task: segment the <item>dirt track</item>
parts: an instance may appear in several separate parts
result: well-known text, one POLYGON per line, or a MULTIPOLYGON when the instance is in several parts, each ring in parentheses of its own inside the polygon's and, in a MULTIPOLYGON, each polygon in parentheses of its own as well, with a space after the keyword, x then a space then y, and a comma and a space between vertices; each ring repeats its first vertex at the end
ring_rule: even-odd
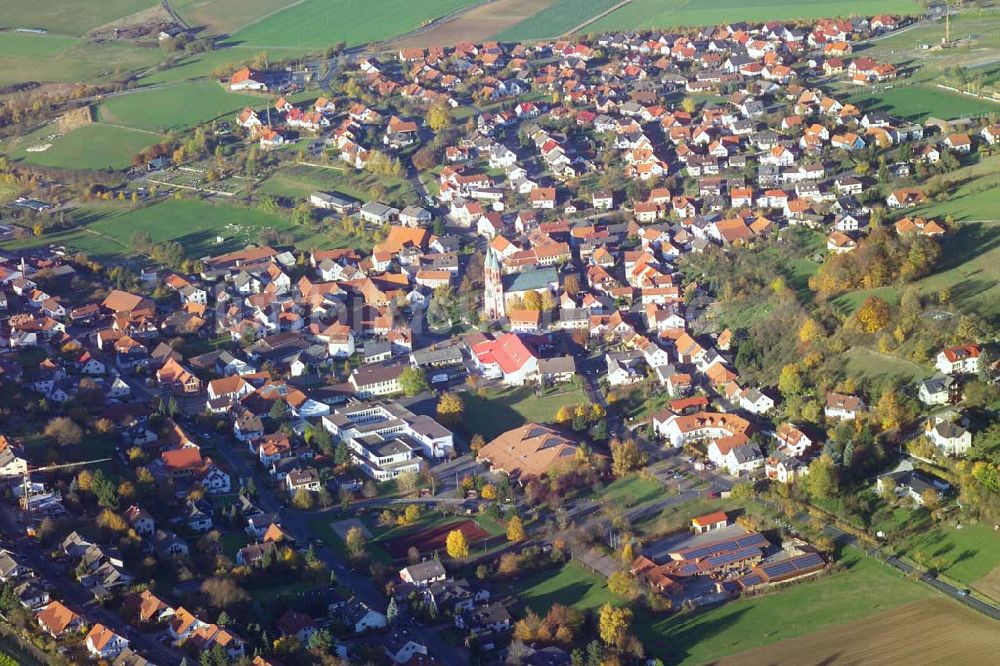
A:
POLYGON ((799 666, 896 665, 920 666, 926 664, 978 664, 995 663, 997 647, 1000 643, 1000 624, 949 600, 939 597, 911 604, 856 622, 826 629, 810 634, 737 654, 715 662, 716 666, 778 666, 787 664, 799 666))
POLYGON ((553 0, 495 0, 486 4, 478 6, 430 29, 389 42, 385 46, 391 50, 410 47, 447 46, 466 41, 481 42, 535 14, 549 5, 553 0))

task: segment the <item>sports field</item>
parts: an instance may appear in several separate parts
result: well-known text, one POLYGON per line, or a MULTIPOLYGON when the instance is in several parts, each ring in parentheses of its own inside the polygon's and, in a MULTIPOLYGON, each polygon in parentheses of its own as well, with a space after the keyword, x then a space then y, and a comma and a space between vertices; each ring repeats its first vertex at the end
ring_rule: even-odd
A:
MULTIPOLYGON (((772 666, 780 664, 857 664, 874 665, 919 664, 967 664, 990 663, 995 657, 1000 629, 995 621, 944 598, 932 598, 882 613, 861 621, 834 627, 760 648, 742 652, 716 662, 720 666, 772 666)), ((778 618, 777 625, 785 618, 778 618)))
POLYGON ((154 0, 44 0, 40 2, 31 2, 27 0, 0 0, 0 25, 13 28, 37 28, 68 35, 81 35, 94 28, 159 4, 154 0))
POLYGON ((51 124, 29 135, 15 139, 4 147, 4 151, 10 158, 31 164, 68 169, 85 169, 124 168, 131 164, 132 157, 146 147, 158 142, 160 138, 153 133, 95 123, 72 130, 61 136, 53 137, 58 131, 57 125, 51 124), (51 146, 43 151, 27 151, 31 147, 43 147, 46 143, 51 146))
POLYGON ((931 117, 948 120, 991 113, 1000 113, 1000 104, 943 89, 931 83, 921 83, 910 85, 898 85, 882 92, 867 91, 852 95, 847 100, 864 110, 880 110, 913 122, 919 122, 931 117))
POLYGON ((404 206, 413 203, 415 195, 409 180, 391 177, 380 177, 367 172, 355 170, 345 165, 342 169, 338 167, 319 167, 297 164, 278 168, 260 185, 260 192, 296 198, 306 198, 314 191, 336 191, 363 201, 376 198, 384 203, 404 206), (377 196, 373 196, 380 187, 383 191, 377 196))
POLYGON ((739 600, 704 610, 665 617, 637 614, 636 632, 647 649, 647 656, 659 657, 668 663, 700 664, 755 648, 863 619, 929 597, 930 590, 918 583, 911 582, 881 563, 867 559, 852 549, 844 560, 847 570, 780 590, 768 595, 739 600))
POLYGON ((663 28, 678 26, 714 25, 730 21, 756 21, 804 19, 858 15, 865 16, 882 13, 905 14, 918 14, 922 12, 921 6, 913 0, 634 0, 584 28, 586 33, 619 30, 663 28))
POLYGON ((280 217, 257 210, 222 204, 212 204, 197 200, 167 200, 149 207, 137 210, 120 212, 116 210, 88 226, 89 231, 111 239, 126 248, 132 233, 139 230, 148 232, 153 242, 176 241, 182 244, 188 257, 199 257, 239 249, 255 241, 260 230, 270 228, 279 232, 292 230, 292 223, 280 217), (215 243, 218 235, 224 238, 223 243, 215 243))
POLYGON ((233 115, 246 105, 261 107, 269 103, 267 98, 256 96, 231 93, 214 81, 199 81, 161 88, 113 98, 100 105, 97 110, 97 118, 103 122, 151 131, 164 132, 184 129, 219 117, 233 115))
POLYGON ((364 2, 360 0, 305 0, 233 33, 234 43, 268 49, 281 48, 321 48, 339 41, 354 45, 380 41, 415 29, 433 19, 447 15, 471 4, 475 0, 383 0, 364 2))
POLYGON ((497 39, 513 41, 553 38, 573 29, 595 16, 617 4, 620 0, 555 0, 545 9, 515 25, 496 34, 497 39))

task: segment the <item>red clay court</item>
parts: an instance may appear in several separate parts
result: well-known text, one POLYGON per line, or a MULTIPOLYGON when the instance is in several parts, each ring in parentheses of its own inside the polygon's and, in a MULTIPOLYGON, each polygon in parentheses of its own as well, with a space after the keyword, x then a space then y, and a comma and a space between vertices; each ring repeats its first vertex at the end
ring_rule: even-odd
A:
POLYGON ((446 548, 446 539, 449 532, 458 529, 462 531, 469 543, 473 544, 489 537, 489 533, 482 529, 475 521, 468 519, 423 530, 388 540, 383 544, 387 551, 395 558, 401 558, 406 557, 410 547, 415 547, 422 553, 437 550, 444 552, 446 548))

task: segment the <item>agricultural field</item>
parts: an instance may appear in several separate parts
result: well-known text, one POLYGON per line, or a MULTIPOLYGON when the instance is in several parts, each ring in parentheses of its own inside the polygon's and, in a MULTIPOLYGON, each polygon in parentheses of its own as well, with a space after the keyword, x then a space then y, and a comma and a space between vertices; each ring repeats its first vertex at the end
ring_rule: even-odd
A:
POLYGON ((856 15, 869 15, 881 13, 906 14, 920 14, 923 10, 919 3, 912 0, 667 0, 634 0, 587 26, 584 31, 588 33, 604 31, 713 25, 728 21, 755 21, 807 19, 856 15))
POLYGON ((134 155, 148 146, 158 142, 160 138, 153 133, 99 123, 95 123, 74 129, 60 136, 55 125, 47 125, 31 134, 11 140, 3 147, 3 151, 13 160, 22 160, 29 164, 70 169, 102 169, 107 168, 120 169, 129 166, 134 155), (40 148, 47 144, 51 147, 41 151, 27 151, 33 147, 40 148))
POLYGON ((927 205, 907 211, 907 214, 928 217, 945 217, 950 215, 954 220, 962 222, 971 221, 998 220, 1000 216, 996 203, 996 192, 1000 184, 1000 155, 981 159, 977 164, 965 167, 940 177, 941 181, 946 184, 945 190, 950 192, 944 201, 927 205))
POLYGON ((392 48, 421 47, 439 45, 450 45, 467 40, 476 41, 483 41, 530 18, 550 4, 553 0, 494 0, 475 7, 452 20, 443 22, 428 30, 416 35, 405 36, 392 42, 392 48))
POLYGON ((561 385, 543 391, 541 396, 536 396, 532 388, 520 388, 492 390, 485 400, 468 392, 464 395, 466 423, 475 425, 475 430, 488 441, 506 431, 528 422, 547 423, 553 421, 558 410, 563 406, 572 406, 589 401, 583 390, 571 386, 561 385))
POLYGON ((78 39, 73 37, 54 35, 43 35, 27 33, 18 33, 6 32, 0 34, 0 56, 47 57, 78 43, 78 39))
POLYGON ((570 562, 555 574, 552 570, 546 570, 512 581, 511 586, 525 605, 540 615, 544 615, 553 604, 562 604, 582 611, 595 610, 607 603, 621 605, 624 601, 610 592, 602 575, 593 573, 584 566, 575 562, 570 562))
POLYGON ((150 131, 163 132, 183 129, 224 116, 234 115, 245 106, 261 106, 268 103, 268 99, 253 95, 230 93, 215 81, 201 81, 155 89, 112 98, 97 107, 97 118, 102 122, 150 131))
POLYGON ((799 636, 856 621, 927 598, 931 592, 919 584, 907 580, 883 564, 866 558, 856 551, 850 551, 841 562, 847 569, 810 582, 798 584, 769 595, 742 599, 707 609, 662 618, 637 613, 636 632, 647 648, 647 655, 662 658, 670 663, 699 664, 799 636))
POLYGON ((67 35, 82 35, 92 29, 156 5, 155 0, 44 0, 44 2, 28 2, 24 0, 0 0, 0 25, 15 28, 34 28, 67 35))
POLYGON ((473 0, 424 0, 417 4, 409 0, 383 0, 365 3, 352 0, 305 0, 235 32, 232 36, 235 43, 264 49, 303 48, 320 49, 339 41, 354 45, 379 41, 414 30, 432 20, 452 13, 472 4, 473 0))
POLYGON ((172 0, 171 5, 190 25, 201 26, 210 34, 226 35, 257 21, 269 15, 280 11, 291 5, 297 4, 296 0, 172 0))
POLYGON ((64 83, 89 82, 100 82, 119 79, 130 73, 143 71, 163 61, 163 54, 159 49, 139 47, 125 42, 107 42, 97 43, 81 39, 42 35, 22 35, 3 32, 0 36, 0 85, 29 81, 64 83))
POLYGON ((498 33, 496 39, 512 41, 553 38, 573 30, 587 21, 617 4, 621 0, 555 0, 549 6, 527 19, 498 33))
POLYGON ((788 663, 807 664, 842 663, 846 664, 891 665, 906 663, 986 663, 995 658, 997 623, 946 598, 932 598, 878 614, 865 620, 835 627, 743 652, 714 662, 721 666, 769 666, 788 663))

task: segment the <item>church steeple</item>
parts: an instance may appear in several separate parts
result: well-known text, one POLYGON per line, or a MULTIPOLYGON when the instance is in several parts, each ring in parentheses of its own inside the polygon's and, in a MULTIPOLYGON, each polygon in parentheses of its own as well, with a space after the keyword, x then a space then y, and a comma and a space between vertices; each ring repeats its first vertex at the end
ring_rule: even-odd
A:
POLYGON ((484 297, 484 305, 486 317, 492 321, 506 316, 505 299, 502 278, 502 268, 500 259, 493 247, 489 245, 484 265, 485 290, 484 297))

